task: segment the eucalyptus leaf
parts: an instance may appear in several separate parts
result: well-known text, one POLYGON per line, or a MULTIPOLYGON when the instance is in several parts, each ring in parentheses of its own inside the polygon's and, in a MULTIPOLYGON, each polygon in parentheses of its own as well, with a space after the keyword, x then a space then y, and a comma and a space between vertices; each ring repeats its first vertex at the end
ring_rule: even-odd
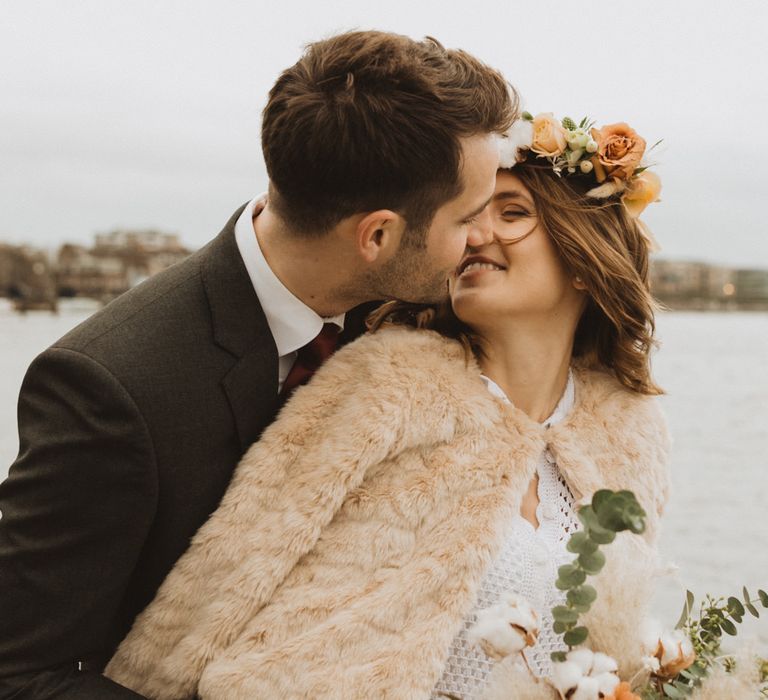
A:
POLYGON ((746 608, 754 617, 759 618, 760 615, 758 609, 751 603, 747 603, 746 608))
POLYGON ((761 589, 759 590, 758 591, 758 596, 762 605, 767 608, 768 608, 768 594, 767 592, 761 589))
POLYGON ((615 540, 616 533, 602 528, 598 529, 594 529, 590 528, 589 535, 590 533, 590 539, 601 545, 609 544, 615 540))
POLYGON ((728 598, 727 605, 728 609, 732 616, 742 617, 745 613, 745 609, 741 602, 740 602, 738 598, 732 596, 728 598))
POLYGON ((691 695, 693 689, 686 683, 676 680, 671 684, 679 691, 685 696, 691 695))
POLYGON ((611 490, 606 489, 602 489, 595 492, 592 498, 591 505, 596 514, 600 509, 603 504, 604 504, 610 499, 613 494, 611 490))
POLYGON ((675 699, 685 698, 685 694, 679 690, 669 683, 664 683, 662 687, 667 697, 675 699))
POLYGON ((743 599, 745 604, 750 602, 751 601, 751 597, 745 585, 743 588, 743 599))
POLYGON ((578 563, 585 572, 592 575, 600 572, 604 566, 606 560, 604 554, 598 550, 590 554, 581 554, 578 558, 578 563))
POLYGON ((564 622, 555 621, 553 624, 553 630, 556 634, 561 635, 567 631, 567 626, 564 622))
POLYGON ((586 627, 580 626, 566 632, 563 638, 564 642, 569 646, 577 646, 583 643, 588 638, 588 631, 586 627))
POLYGON ((571 536, 566 546, 567 550, 573 553, 581 554, 584 553, 592 553, 598 549, 598 543, 591 540, 588 533, 584 531, 578 531, 571 536))
POLYGON ((562 651, 551 652, 551 657, 552 661, 557 662, 562 662, 566 661, 566 652, 562 651))
POLYGON ((574 564, 566 564, 558 568, 558 580, 568 584, 568 588, 572 588, 581 585, 586 579, 586 572, 574 564))
POLYGON ((692 611, 695 600, 694 594, 690 590, 686 590, 686 601, 685 599, 683 610, 679 619, 674 629, 680 629, 684 627, 686 622, 690 616, 692 611))
POLYGON ((583 585, 569 591, 567 595, 567 602, 571 605, 576 605, 580 606, 589 605, 595 601, 597 597, 597 592, 594 587, 587 585, 583 585))
POLYGON ((567 606, 560 605, 554 607, 552 610, 553 620, 566 624, 575 623, 578 619, 578 613, 567 606))
POLYGON ((699 680, 707 676, 707 669, 703 667, 698 664, 699 663, 695 663, 686 669, 687 672, 699 680))
POLYGON ((720 620, 720 627, 728 634, 732 636, 737 636, 737 629, 735 625, 729 620, 720 620))

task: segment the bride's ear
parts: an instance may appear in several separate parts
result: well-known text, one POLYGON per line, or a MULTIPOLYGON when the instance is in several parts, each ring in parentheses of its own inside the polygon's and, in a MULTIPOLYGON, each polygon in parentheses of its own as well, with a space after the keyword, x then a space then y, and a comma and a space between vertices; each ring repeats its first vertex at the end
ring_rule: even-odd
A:
POLYGON ((358 251, 367 263, 382 263, 394 256, 399 247, 406 225, 404 218, 400 215, 390 210, 377 210, 362 217, 357 224, 355 232, 355 240, 358 251))
POLYGON ((582 291, 586 291, 586 286, 581 276, 575 275, 572 279, 572 283, 575 289, 582 291))

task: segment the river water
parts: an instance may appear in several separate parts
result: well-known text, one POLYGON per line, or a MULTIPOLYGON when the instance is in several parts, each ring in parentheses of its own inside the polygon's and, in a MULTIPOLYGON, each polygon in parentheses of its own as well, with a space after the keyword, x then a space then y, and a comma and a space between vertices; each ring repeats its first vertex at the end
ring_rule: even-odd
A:
MULTIPOLYGON (((679 567, 678 581, 670 577, 659 582, 655 606, 657 616, 673 625, 682 607, 684 585, 697 594, 738 595, 745 584, 754 595, 758 588, 768 589, 768 313, 665 313, 658 317, 658 335, 663 346, 653 362, 656 379, 669 392, 662 399, 674 440, 672 467, 673 489, 662 532, 660 549, 665 558, 679 567)), ((18 391, 27 365, 40 351, 89 315, 92 309, 77 303, 65 304, 58 315, 41 312, 18 315, 0 306, 0 481, 4 478, 18 448, 15 413, 18 391)), ((768 610, 763 609, 762 620, 746 622, 740 635, 757 635, 762 653, 768 653, 768 610)))

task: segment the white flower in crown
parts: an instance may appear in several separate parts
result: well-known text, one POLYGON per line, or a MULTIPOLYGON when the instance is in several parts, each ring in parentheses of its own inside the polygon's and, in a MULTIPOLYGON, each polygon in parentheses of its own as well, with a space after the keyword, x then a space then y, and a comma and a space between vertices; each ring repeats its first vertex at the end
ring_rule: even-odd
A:
POLYGON ((584 647, 567 652, 565 661, 557 662, 553 665, 552 682, 556 689, 560 692, 562 697, 567 697, 571 700, 596 700, 611 695, 619 684, 618 669, 617 663, 612 657, 600 652, 594 652, 584 647))
POLYGON ((497 604, 478 612, 476 624, 469 630, 468 637, 471 642, 477 645, 492 659, 498 660, 522 651, 525 647, 535 645, 540 631, 539 616, 526 599, 513 592, 505 592, 497 604))
POLYGON ((520 118, 514 122, 512 126, 503 136, 499 138, 499 147, 500 159, 499 166, 502 168, 513 168, 519 161, 521 152, 529 150, 533 142, 533 125, 531 121, 525 118, 520 118))

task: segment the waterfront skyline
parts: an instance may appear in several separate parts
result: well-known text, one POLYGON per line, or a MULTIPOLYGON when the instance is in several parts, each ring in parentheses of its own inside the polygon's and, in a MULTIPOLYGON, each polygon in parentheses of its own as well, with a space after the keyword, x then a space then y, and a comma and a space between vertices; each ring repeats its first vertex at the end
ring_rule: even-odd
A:
POLYGON ((66 241, 85 244, 95 233, 118 228, 158 228, 179 233, 195 249, 216 235, 236 207, 266 187, 266 177, 259 147, 259 115, 268 90, 280 71, 298 59, 302 44, 344 29, 376 27, 415 36, 434 35, 449 47, 463 47, 501 70, 521 92, 526 109, 597 118, 600 123, 626 120, 651 142, 664 138, 656 169, 664 181, 663 203, 649 207, 644 216, 660 243, 664 257, 746 267, 768 267, 768 237, 762 214, 768 186, 753 170, 768 158, 768 142, 760 137, 768 107, 768 87, 749 72, 767 60, 761 31, 768 19, 768 5, 760 2, 734 2, 725 13, 716 3, 689 2, 632 4, 601 0, 588 4, 483 2, 457 10, 431 0, 417 5, 396 0, 384 6, 347 0, 329 5, 288 2, 275 7, 256 2, 123 3, 89 0, 74 4, 37 0, 9 0, 0 29, 0 58, 3 62, 0 144, 4 165, 0 175, 0 241, 53 248, 66 241), (691 26, 682 42, 679 31, 691 26))

